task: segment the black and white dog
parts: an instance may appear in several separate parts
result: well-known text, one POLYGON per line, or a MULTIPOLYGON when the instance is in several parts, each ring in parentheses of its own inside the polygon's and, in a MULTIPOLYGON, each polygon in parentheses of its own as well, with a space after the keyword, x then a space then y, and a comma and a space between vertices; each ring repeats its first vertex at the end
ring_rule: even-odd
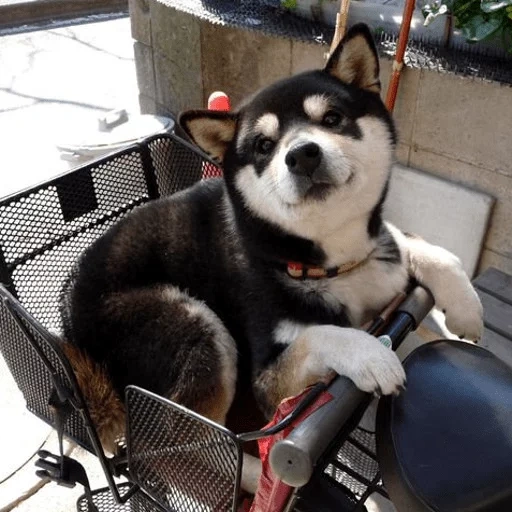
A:
POLYGON ((358 327, 383 308, 414 279, 430 289, 451 331, 474 341, 482 334, 482 307, 456 256, 400 231, 381 219, 396 137, 392 120, 381 100, 377 53, 367 26, 353 26, 323 68, 282 80, 256 94, 234 113, 191 110, 181 115, 181 126, 199 146, 223 164, 225 179, 204 181, 183 192, 141 207, 118 223, 86 251, 66 287, 62 304, 67 352, 78 372, 87 376, 81 381, 91 405, 99 387, 110 397, 94 415, 105 445, 124 428, 121 398, 126 385, 136 384, 180 403, 223 424, 237 388, 251 387, 263 412, 269 417, 283 398, 295 394, 332 371, 348 376, 361 390, 383 394, 397 393, 405 384, 405 373, 396 355, 358 327), (89 378, 89 370, 105 380, 89 378))

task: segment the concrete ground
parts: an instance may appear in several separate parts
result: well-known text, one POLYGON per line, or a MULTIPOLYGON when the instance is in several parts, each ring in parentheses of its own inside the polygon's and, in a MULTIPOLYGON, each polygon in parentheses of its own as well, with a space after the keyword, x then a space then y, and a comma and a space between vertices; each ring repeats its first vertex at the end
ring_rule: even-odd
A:
MULTIPOLYGON (((61 159, 55 144, 88 127, 95 127, 99 116, 111 110, 122 107, 133 113, 139 113, 138 94, 129 17, 39 31, 0 36, 0 198, 47 179, 74 166, 74 163, 61 159)), ((25 410, 24 401, 0 355, 0 512, 7 512, 21 495, 37 489, 41 481, 36 476, 32 456, 42 446, 56 453, 56 437, 49 427, 25 410)), ((16 512, 68 512, 75 509, 76 498, 84 492, 80 487, 70 490, 49 483, 17 507, 16 512)), ((86 467, 93 487, 104 487, 106 483, 98 462, 94 457, 77 448, 73 453, 86 467)))
POLYGON ((61 158, 55 145, 80 133, 88 127, 94 128, 100 115, 117 108, 123 108, 135 113, 139 112, 138 93, 129 18, 125 17, 120 19, 0 37, 0 137, 3 149, 0 153, 0 193, 1 197, 46 179, 75 165, 61 158))

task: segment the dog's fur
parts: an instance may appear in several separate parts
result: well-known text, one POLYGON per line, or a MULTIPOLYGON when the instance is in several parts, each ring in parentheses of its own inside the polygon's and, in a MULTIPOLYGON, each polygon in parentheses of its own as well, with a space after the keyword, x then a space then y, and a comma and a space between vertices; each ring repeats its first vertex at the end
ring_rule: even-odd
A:
MULTIPOLYGON (((368 392, 397 393, 405 383, 405 374, 396 355, 358 328, 408 286, 411 277, 431 289, 438 307, 446 311, 447 325, 453 332, 475 340, 482 333, 482 308, 456 257, 415 237, 407 236, 381 219, 396 136, 392 121, 380 98, 378 57, 368 29, 360 24, 351 29, 322 70, 308 72, 283 80, 261 91, 234 112, 188 111, 181 116, 181 125, 194 141, 223 165, 225 178, 202 182, 185 191, 141 207, 114 226, 85 252, 64 291, 62 305, 66 341, 82 352, 67 351, 92 360, 112 383, 116 400, 128 384, 136 384, 178 402, 223 424, 236 390, 252 387, 261 410, 269 417, 283 398, 290 396, 333 371, 351 378, 358 387, 368 392), (361 263, 357 268, 335 277, 298 280, 287 275, 287 261, 329 269, 352 261, 361 263)), ((99 422, 103 442, 108 445, 122 427, 122 407, 117 402, 115 418, 99 422)))

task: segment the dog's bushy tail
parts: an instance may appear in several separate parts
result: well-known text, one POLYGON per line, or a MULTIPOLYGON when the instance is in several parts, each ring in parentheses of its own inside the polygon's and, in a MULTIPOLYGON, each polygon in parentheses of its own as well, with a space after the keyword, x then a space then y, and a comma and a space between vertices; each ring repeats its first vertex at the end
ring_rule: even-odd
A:
POLYGON ((90 414, 93 423, 96 429, 104 450, 116 454, 116 442, 125 434, 125 405, 114 388, 105 368, 96 362, 86 353, 67 341, 63 341, 62 348, 72 367, 90 414))

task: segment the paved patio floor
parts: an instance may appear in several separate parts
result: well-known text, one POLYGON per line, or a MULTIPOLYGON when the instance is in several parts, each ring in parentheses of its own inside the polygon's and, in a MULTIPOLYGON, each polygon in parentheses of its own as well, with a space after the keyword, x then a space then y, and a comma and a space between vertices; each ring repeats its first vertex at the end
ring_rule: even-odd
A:
MULTIPOLYGON (((96 126, 98 116, 110 110, 122 107, 133 113, 139 113, 137 87, 129 17, 118 19, 0 37, 0 198, 47 179, 75 165, 61 158, 55 144, 87 126, 96 126)), ((23 466, 43 444, 51 451, 57 452, 55 435, 50 428, 27 411, 20 393, 0 356, 0 465, 0 512, 11 510, 10 504, 39 483, 32 460, 23 466)), ((50 483, 16 508, 16 512, 68 512, 74 510, 77 497, 83 493, 82 488, 64 489, 50 483)), ((86 466, 93 487, 102 487, 106 485, 100 466, 96 459, 82 450, 77 449, 72 453, 86 466)))
POLYGON ((122 107, 138 114, 138 93, 129 18, 119 19, 35 32, 30 32, 0 37, 0 138, 3 148, 0 154, 0 196, 4 196, 20 189, 44 180, 74 165, 61 159, 55 144, 88 126, 96 126, 98 116, 113 109, 122 107))

